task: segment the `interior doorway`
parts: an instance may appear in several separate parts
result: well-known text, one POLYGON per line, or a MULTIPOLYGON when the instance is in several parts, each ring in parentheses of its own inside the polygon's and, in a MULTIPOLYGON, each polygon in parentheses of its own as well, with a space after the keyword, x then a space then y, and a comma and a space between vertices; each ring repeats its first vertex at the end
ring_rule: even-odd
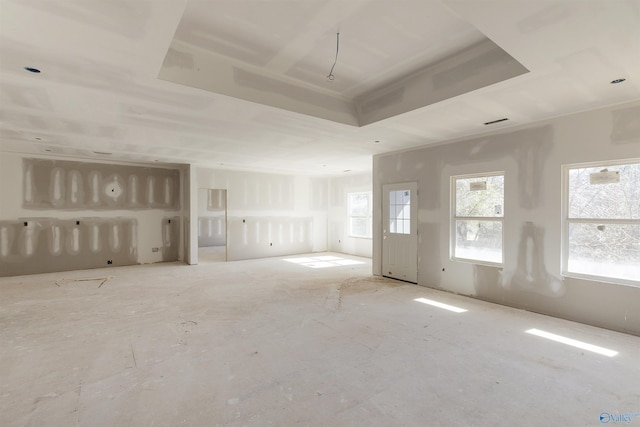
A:
POLYGON ((198 191, 198 258, 199 264, 217 262, 225 262, 227 259, 227 190, 221 189, 199 188, 198 191))

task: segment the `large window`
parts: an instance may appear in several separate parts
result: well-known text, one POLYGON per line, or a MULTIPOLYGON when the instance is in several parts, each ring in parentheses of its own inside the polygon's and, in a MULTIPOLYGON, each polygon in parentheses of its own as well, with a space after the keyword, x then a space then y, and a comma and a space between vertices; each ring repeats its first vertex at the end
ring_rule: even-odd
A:
POLYGON ((348 193, 349 235, 353 237, 372 238, 372 193, 369 192, 348 193))
POLYGON ((503 264, 503 256, 504 176, 503 172, 481 175, 452 177, 452 255, 454 259, 466 260, 490 264, 503 264))
POLYGON ((566 166, 564 171, 566 184, 564 207, 563 256, 563 268, 565 275, 585 276, 607 281, 640 285, 640 159, 625 162, 566 166))

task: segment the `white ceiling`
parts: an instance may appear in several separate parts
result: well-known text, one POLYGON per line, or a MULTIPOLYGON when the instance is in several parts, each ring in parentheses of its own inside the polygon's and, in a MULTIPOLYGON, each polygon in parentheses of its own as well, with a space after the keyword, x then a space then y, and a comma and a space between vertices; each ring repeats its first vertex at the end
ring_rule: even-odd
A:
POLYGON ((189 1, 175 35, 175 40, 179 41, 276 75, 282 75, 303 81, 318 90, 349 98, 354 98, 382 84, 434 62, 485 39, 483 35, 470 24, 453 13, 441 3, 430 1, 366 1, 360 0, 334 1, 251 1, 224 0, 213 3, 209 1, 189 1), (342 37, 339 54, 339 64, 335 70, 338 79, 330 81, 326 78, 335 59, 338 31, 342 37))
POLYGON ((503 129, 573 112, 640 99, 640 0, 186 0, 0 0, 0 151, 144 162, 189 163, 212 167, 325 175, 370 170, 372 154, 446 141, 497 129, 503 129), (390 99, 400 93, 402 107, 366 117, 365 109, 390 99), (335 58, 336 35, 340 31, 340 48, 333 81, 325 79, 335 58), (490 53, 495 62, 473 62, 479 48, 490 53), (510 120, 491 126, 482 123, 504 117, 510 120), (40 68, 41 74, 26 73, 26 66, 40 68), (615 78, 627 78, 623 84, 609 84, 615 78))

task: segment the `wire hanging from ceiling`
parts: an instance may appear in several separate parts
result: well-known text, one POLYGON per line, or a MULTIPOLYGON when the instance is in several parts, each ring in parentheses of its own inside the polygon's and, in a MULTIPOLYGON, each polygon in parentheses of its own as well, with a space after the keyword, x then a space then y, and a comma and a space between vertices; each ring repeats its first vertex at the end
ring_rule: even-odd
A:
POLYGON ((335 78, 334 73, 333 75, 334 68, 337 62, 339 50, 339 36, 340 32, 336 33, 336 50, 335 59, 333 64, 327 77, 328 80, 333 81, 335 78))

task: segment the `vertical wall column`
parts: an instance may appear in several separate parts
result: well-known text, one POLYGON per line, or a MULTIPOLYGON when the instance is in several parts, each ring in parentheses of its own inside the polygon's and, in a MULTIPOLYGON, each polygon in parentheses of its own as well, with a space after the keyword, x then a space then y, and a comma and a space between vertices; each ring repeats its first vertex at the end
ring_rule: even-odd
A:
POLYGON ((198 188, 197 170, 194 165, 189 165, 188 172, 188 199, 189 213, 188 228, 189 232, 188 239, 187 263, 190 265, 198 265, 198 188))

